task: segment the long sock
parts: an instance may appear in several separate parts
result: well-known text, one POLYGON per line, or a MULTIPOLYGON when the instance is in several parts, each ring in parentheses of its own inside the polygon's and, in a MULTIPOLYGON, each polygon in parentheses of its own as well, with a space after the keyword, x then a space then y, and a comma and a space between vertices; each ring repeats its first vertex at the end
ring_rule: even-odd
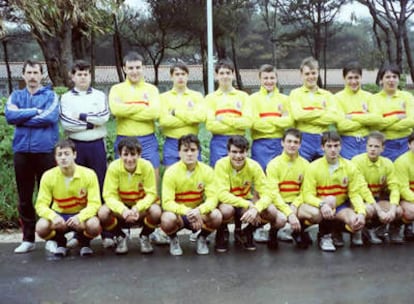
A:
POLYGON ((248 233, 253 233, 256 229, 257 227, 251 224, 248 224, 243 230, 243 232, 248 233))
POLYGON ((207 238, 211 233, 211 231, 205 229, 201 229, 201 231, 199 235, 204 237, 207 238))
POLYGON ((150 227, 144 223, 143 228, 141 232, 141 236, 147 236, 152 233, 155 229, 151 227, 150 227))
POLYGON ((50 240, 52 240, 56 241, 58 247, 66 247, 67 240, 63 232, 59 232, 57 230, 55 236, 50 240))
POLYGON ((332 220, 327 220, 323 219, 319 224, 319 234, 322 236, 328 234, 330 234, 332 232, 334 224, 332 220))

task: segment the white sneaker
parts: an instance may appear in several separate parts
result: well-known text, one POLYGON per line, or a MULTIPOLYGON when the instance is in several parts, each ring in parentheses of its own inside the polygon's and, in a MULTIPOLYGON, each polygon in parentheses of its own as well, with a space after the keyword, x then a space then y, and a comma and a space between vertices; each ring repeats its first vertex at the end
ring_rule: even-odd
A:
POLYGON ((52 240, 48 240, 47 242, 46 240, 45 246, 45 250, 49 252, 54 254, 55 253, 58 246, 57 247, 57 242, 52 240))
POLYGON ((375 229, 367 229, 368 234, 369 238, 369 243, 374 245, 378 244, 382 244, 383 242, 376 234, 376 233, 375 229))
POLYGON ((103 248, 108 249, 106 248, 111 248, 115 247, 116 244, 115 243, 114 239, 110 238, 105 238, 102 240, 102 244, 103 248))
POLYGON ((116 254, 124 254, 128 253, 128 247, 127 242, 128 240, 126 236, 118 236, 116 239, 116 246, 115 250, 116 254))
POLYGON ((205 255, 209 254, 209 249, 208 247, 206 238, 203 236, 199 236, 197 240, 196 249, 197 254, 201 255, 205 255))
POLYGON ((268 242, 269 238, 269 236, 268 231, 263 228, 264 227, 259 227, 254 231, 253 236, 254 240, 259 243, 264 243, 268 242))
POLYGON ((77 238, 74 237, 69 240, 68 241, 66 247, 72 249, 77 248, 79 246, 79 242, 77 238))
POLYGON ((183 252, 179 242, 178 236, 175 236, 175 237, 171 239, 170 244, 170 250, 169 250, 171 255, 175 256, 179 256, 183 254, 183 252))
POLYGON ((151 253, 153 252, 153 248, 151 244, 148 236, 143 235, 139 238, 140 248, 140 252, 145 254, 147 253, 151 253))
POLYGON ((198 236, 198 235, 200 231, 196 231, 198 232, 191 232, 191 234, 189 236, 189 241, 192 242, 197 242, 198 236))
POLYGON ((54 255, 58 257, 65 257, 67 255, 68 249, 65 247, 57 247, 56 251, 55 251, 54 255))
POLYGON ((278 235, 277 236, 278 240, 286 242, 292 242, 293 240, 292 235, 292 231, 291 227, 289 223, 287 223, 283 228, 278 231, 278 235))
POLYGON ((362 231, 358 231, 352 234, 351 235, 351 242, 352 246, 354 246, 358 247, 363 246, 362 231))
POLYGON ((18 247, 14 249, 14 253, 20 254, 23 253, 27 253, 34 250, 35 248, 35 243, 33 242, 23 241, 18 247))
POLYGON ((90 247, 86 246, 84 248, 83 246, 80 250, 80 256, 89 256, 93 254, 93 250, 90 247))
POLYGON ((157 245, 166 245, 170 243, 170 239, 161 229, 157 228, 150 234, 150 238, 151 242, 157 245))
POLYGON ((321 250, 329 252, 333 252, 336 251, 336 248, 334 244, 332 239, 331 234, 329 234, 321 236, 319 243, 319 246, 321 250))

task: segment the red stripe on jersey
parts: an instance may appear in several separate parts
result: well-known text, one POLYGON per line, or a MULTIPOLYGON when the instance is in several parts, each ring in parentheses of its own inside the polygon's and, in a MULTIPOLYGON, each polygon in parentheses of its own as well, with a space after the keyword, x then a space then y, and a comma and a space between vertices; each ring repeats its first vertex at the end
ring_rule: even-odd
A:
POLYGON ((277 112, 263 112, 265 113, 260 113, 259 116, 262 117, 280 117, 282 116, 281 113, 277 112))
POLYGON ((383 117, 386 117, 394 115, 402 114, 406 114, 406 112, 401 110, 397 110, 399 111, 395 111, 386 113, 383 114, 383 117))
POLYGON ((219 109, 221 110, 217 110, 215 113, 216 116, 221 114, 232 113, 230 114, 235 114, 239 116, 242 116, 242 112, 234 109, 219 109))
POLYGON ((355 111, 347 113, 348 114, 365 114, 365 112, 361 111, 355 111))
POLYGON ((318 185, 317 190, 330 190, 339 188, 340 189, 347 189, 347 187, 339 185, 332 185, 328 186, 319 186, 318 185))
POLYGON ((321 107, 314 106, 316 107, 314 107, 310 106, 308 107, 303 107, 303 110, 321 110, 324 108, 321 107))
POLYGON ((194 195, 200 195, 204 192, 202 191, 190 191, 186 192, 176 193, 175 197, 176 195, 176 197, 179 196, 194 195))
POLYGON ((129 104, 142 104, 148 106, 149 106, 149 102, 147 101, 128 101, 124 103, 129 104))
POLYGON ((347 191, 338 191, 336 192, 332 192, 328 193, 324 192, 317 192, 317 196, 323 196, 321 197, 328 196, 333 195, 331 196, 346 195, 347 193, 347 191))

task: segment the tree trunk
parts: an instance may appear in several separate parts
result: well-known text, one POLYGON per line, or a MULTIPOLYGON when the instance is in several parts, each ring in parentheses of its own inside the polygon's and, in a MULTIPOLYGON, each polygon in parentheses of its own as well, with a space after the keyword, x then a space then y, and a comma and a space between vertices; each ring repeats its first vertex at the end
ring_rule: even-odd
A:
POLYGON ((208 91, 208 78, 207 67, 206 48, 207 48, 205 40, 204 33, 200 33, 199 39, 201 56, 202 68, 203 79, 204 93, 206 96, 209 92, 208 91))
POLYGON ((414 83, 414 66, 413 59, 411 54, 411 50, 409 38, 408 38, 406 25, 405 24, 403 31, 403 39, 405 50, 407 61, 408 66, 409 66, 411 79, 414 83))
POLYGON ((119 80, 119 82, 123 82, 125 80, 124 75, 122 68, 123 64, 122 63, 122 48, 118 24, 115 13, 113 16, 114 26, 113 44, 114 48, 115 62, 117 72, 119 80))
POLYGON ((234 36, 232 36, 231 39, 231 43, 233 62, 235 70, 236 81, 238 89, 243 90, 243 85, 241 77, 238 66, 237 55, 234 36))
POLYGON ((7 46, 7 41, 8 40, 4 39, 2 41, 4 56, 4 60, 6 67, 7 76, 8 88, 8 93, 11 94, 13 90, 12 78, 10 66, 9 62, 9 58, 7 46))
POLYGON ((96 47, 95 42, 96 44, 95 37, 95 33, 92 29, 91 33, 90 46, 90 55, 91 73, 91 86, 95 86, 95 70, 96 64, 95 47, 96 47))

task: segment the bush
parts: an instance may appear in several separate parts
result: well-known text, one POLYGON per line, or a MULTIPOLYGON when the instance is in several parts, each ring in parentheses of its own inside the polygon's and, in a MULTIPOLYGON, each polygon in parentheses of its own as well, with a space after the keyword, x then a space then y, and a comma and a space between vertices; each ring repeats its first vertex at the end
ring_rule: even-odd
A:
POLYGON ((8 125, 4 115, 4 109, 7 99, 3 96, 0 100, 1 115, 0 118, 0 158, 1 162, 0 167, 0 228, 3 228, 17 226, 18 222, 18 215, 16 203, 18 199, 17 196, 16 188, 13 165, 12 141, 14 128, 12 126, 8 125))

